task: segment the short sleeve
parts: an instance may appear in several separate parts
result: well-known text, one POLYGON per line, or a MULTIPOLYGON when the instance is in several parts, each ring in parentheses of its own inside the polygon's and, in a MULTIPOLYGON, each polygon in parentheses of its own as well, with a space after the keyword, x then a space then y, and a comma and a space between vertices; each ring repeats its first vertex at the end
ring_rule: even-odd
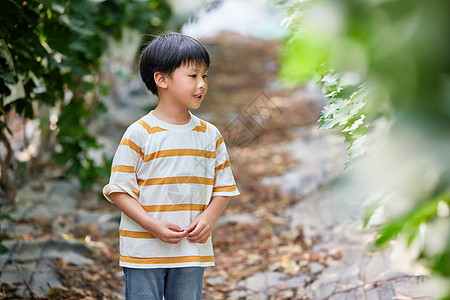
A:
POLYGON ((137 171, 142 154, 142 147, 143 139, 138 127, 134 124, 130 125, 124 134, 117 149, 113 159, 110 179, 108 184, 104 186, 103 193, 106 199, 111 202, 109 195, 115 192, 125 192, 138 201, 139 195, 139 187, 137 179, 137 171))
POLYGON ((213 189, 212 196, 235 196, 241 194, 237 188, 235 180, 232 171, 229 158, 224 139, 219 133, 218 137, 216 140, 216 149, 215 168, 214 185, 213 189))

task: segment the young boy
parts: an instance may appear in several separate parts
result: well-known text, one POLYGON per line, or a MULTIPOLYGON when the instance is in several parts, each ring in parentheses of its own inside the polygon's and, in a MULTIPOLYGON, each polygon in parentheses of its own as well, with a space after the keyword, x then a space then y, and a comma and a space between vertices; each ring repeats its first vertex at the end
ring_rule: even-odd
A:
POLYGON ((177 33, 158 35, 143 51, 140 63, 141 76, 148 89, 159 98, 157 107, 139 120, 129 126, 122 139, 113 160, 110 181, 103 189, 104 196, 122 211, 120 227, 120 265, 124 270, 126 299, 157 299, 180 300, 201 299, 204 267, 214 265, 211 230, 214 223, 226 206, 230 196, 239 195, 232 172, 225 144, 220 132, 214 125, 195 116, 188 110, 199 108, 207 91, 207 72, 210 60, 208 52, 199 42, 188 36, 177 33))

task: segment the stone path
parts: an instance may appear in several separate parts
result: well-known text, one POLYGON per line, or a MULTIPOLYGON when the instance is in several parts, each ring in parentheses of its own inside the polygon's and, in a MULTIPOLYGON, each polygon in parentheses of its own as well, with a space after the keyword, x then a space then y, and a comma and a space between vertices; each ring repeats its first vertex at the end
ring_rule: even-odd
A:
MULTIPOLYGON (((94 226, 102 235, 117 229, 120 216, 120 212, 113 212, 90 210, 89 206, 98 201, 95 197, 85 197, 83 202, 77 182, 72 180, 50 179, 53 174, 46 173, 41 177, 18 191, 18 204, 15 209, 9 208, 6 212, 16 221, 1 223, 1 232, 8 237, 3 243, 10 251, 0 256, 0 283, 17 288, 15 294, 26 299, 31 298, 30 291, 36 297, 45 297, 50 290, 62 288, 64 276, 59 272, 57 261, 62 261, 64 265, 79 266, 92 266, 96 264, 92 258, 98 255, 87 241, 75 239, 67 234, 77 228, 89 235, 88 226, 94 226)), ((0 298, 4 296, 0 292, 0 298)))
POLYGON ((397 271, 390 257, 391 251, 371 253, 367 248, 373 237, 373 229, 361 229, 362 225, 357 202, 351 202, 351 198, 342 197, 337 188, 326 188, 297 204, 290 210, 286 212, 286 216, 290 218, 292 231, 300 225, 304 230, 304 236, 317 240, 313 247, 317 251, 332 250, 339 254, 339 260, 327 259, 323 267, 319 269, 316 279, 305 288, 299 290, 298 294, 311 299, 401 299, 420 298, 427 298, 431 293, 417 283, 422 279, 418 276, 412 276, 397 271))

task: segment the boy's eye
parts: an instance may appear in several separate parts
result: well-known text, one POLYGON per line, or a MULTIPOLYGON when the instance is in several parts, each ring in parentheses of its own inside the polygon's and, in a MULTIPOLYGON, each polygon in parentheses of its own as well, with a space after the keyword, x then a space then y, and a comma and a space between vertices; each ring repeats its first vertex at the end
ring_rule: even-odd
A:
POLYGON ((204 77, 206 80, 207 76, 208 75, 203 75, 203 79, 204 77))
POLYGON ((191 78, 196 78, 198 76, 195 74, 189 75, 191 78))

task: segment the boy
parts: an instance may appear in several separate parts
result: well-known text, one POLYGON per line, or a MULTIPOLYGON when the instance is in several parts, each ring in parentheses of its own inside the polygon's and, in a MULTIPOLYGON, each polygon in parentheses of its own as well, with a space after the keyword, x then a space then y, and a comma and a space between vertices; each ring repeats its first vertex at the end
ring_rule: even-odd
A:
POLYGON ((124 270, 126 299, 157 299, 180 300, 201 299, 204 267, 214 265, 211 231, 213 224, 226 206, 230 196, 239 195, 232 172, 225 144, 219 130, 213 125, 193 115, 189 110, 199 108, 207 91, 207 72, 210 60, 208 52, 199 42, 188 36, 177 33, 158 35, 143 51, 140 63, 141 76, 148 89, 159 98, 157 107, 139 120, 129 126, 122 139, 113 160, 110 181, 103 189, 104 196, 122 211, 120 227, 120 265, 124 270))

